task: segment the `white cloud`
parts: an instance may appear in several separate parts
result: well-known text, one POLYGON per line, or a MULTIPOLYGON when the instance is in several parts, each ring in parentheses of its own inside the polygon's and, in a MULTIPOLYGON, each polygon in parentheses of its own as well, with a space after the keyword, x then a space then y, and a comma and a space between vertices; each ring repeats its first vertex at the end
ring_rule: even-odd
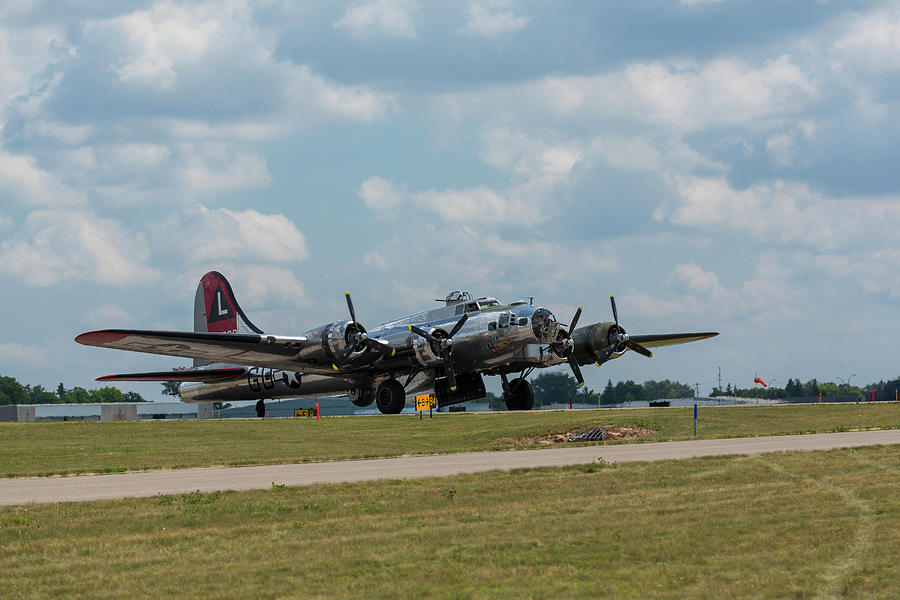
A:
POLYGON ((520 126, 567 125, 587 133, 612 127, 619 129, 629 124, 632 131, 650 127, 659 134, 661 126, 666 132, 682 134, 715 127, 744 125, 770 118, 786 118, 796 114, 817 96, 817 89, 811 78, 792 62, 787 54, 760 64, 752 64, 735 58, 719 59, 703 63, 689 61, 667 60, 630 64, 620 70, 592 76, 553 76, 522 83, 493 85, 473 91, 444 93, 432 98, 434 112, 448 129, 458 128, 460 120, 491 121, 501 115, 520 126))
POLYGON ((6 198, 26 205, 47 206, 74 206, 84 204, 86 200, 84 196, 80 191, 72 189, 58 180, 54 174, 41 168, 32 156, 12 154, 0 150, 0 194, 6 198))
POLYGON ((591 142, 586 154, 589 159, 596 159, 605 164, 618 169, 626 170, 668 172, 689 172, 697 168, 724 170, 728 168, 725 164, 703 155, 676 137, 663 140, 648 139, 643 137, 630 137, 615 135, 605 135, 594 138, 591 142))
POLYGON ((22 279, 27 285, 39 287, 52 286, 65 281, 92 282, 110 285, 124 285, 155 280, 159 273, 145 265, 150 253, 143 237, 127 230, 120 223, 85 212, 70 210, 38 210, 28 215, 23 229, 0 244, 0 272, 22 279))
POLYGON ((333 23, 334 28, 345 30, 354 37, 367 38, 384 35, 402 38, 413 39, 417 37, 416 21, 418 16, 419 8, 417 0, 360 0, 348 6, 342 17, 333 23))
POLYGON ((526 27, 530 21, 529 17, 515 14, 509 7, 509 0, 470 0, 465 9, 467 19, 466 24, 458 31, 471 35, 478 35, 492 37, 520 30, 526 27))
POLYGON ((412 197, 415 204, 433 211, 446 221, 455 222, 468 222, 474 218, 480 223, 510 222, 515 223, 533 223, 542 216, 535 213, 534 199, 512 191, 500 192, 484 186, 469 189, 448 189, 439 191, 434 189, 414 193, 412 197))
MULTIPOLYGON (((252 153, 240 150, 224 144, 184 144, 180 146, 178 154, 183 157, 175 171, 175 179, 190 189, 202 191, 218 191, 248 189, 268 186, 271 179, 264 158, 252 153)), ((149 159, 153 160, 157 156, 151 153, 149 159)), ((140 158, 146 160, 147 156, 141 154, 140 158)))
POLYGON ((131 324, 134 321, 132 315, 122 307, 116 304, 107 304, 105 305, 96 307, 87 311, 82 318, 82 322, 91 327, 100 328, 119 327, 131 324))
MULTIPOLYGON (((110 67, 120 82, 153 90, 170 92, 174 90, 177 82, 176 63, 199 62, 221 27, 216 14, 209 2, 192 6, 157 1, 150 10, 138 11, 104 20, 89 21, 84 27, 85 35, 104 39, 118 47, 117 60, 110 67)), ((228 7, 234 10, 235 2, 228 7)))
POLYGON ((845 63, 852 63, 852 68, 861 68, 867 70, 880 70, 900 67, 900 11, 895 9, 892 11, 878 10, 865 14, 857 14, 850 18, 843 33, 831 46, 831 51, 836 61, 835 67, 842 68, 845 63))
POLYGON ((892 234, 900 225, 900 197, 835 199, 827 197, 802 183, 778 180, 771 184, 759 183, 742 190, 733 189, 725 178, 676 177, 673 182, 680 197, 674 207, 657 209, 655 216, 656 220, 668 220, 674 224, 710 228, 728 228, 742 230, 758 240, 778 241, 785 244, 801 244, 822 250, 830 250, 846 246, 852 242, 866 240, 870 243, 892 243, 892 234))
POLYGON ((358 191, 359 196, 367 207, 378 212, 390 212, 402 202, 407 194, 405 189, 401 189, 391 181, 387 180, 375 175, 362 183, 358 191))
POLYGON ((217 264, 235 261, 255 263, 261 262, 292 263, 306 259, 309 254, 304 236, 288 218, 279 214, 264 214, 252 209, 235 211, 223 208, 211 209, 204 206, 198 206, 182 212, 174 213, 161 222, 151 226, 154 247, 158 255, 185 264, 217 264))
POLYGON ((31 345, 24 345, 17 343, 0 344, 0 362, 7 363, 15 363, 26 364, 32 366, 41 366, 49 363, 49 354, 47 348, 41 346, 31 345))
POLYGON ((151 128, 156 135, 161 127, 177 140, 216 139, 266 139, 283 137, 298 128, 336 121, 368 121, 383 117, 393 106, 393 98, 363 86, 344 85, 318 75, 307 65, 294 63, 276 55, 277 37, 274 30, 260 27, 246 2, 233 0, 228 2, 200 2, 188 5, 167 1, 156 2, 150 10, 132 12, 118 17, 90 20, 84 26, 84 41, 80 50, 94 67, 114 73, 115 83, 109 93, 136 101, 116 108, 130 113, 132 105, 140 110, 138 124, 151 128), (158 94, 148 95, 146 90, 157 90, 158 94))

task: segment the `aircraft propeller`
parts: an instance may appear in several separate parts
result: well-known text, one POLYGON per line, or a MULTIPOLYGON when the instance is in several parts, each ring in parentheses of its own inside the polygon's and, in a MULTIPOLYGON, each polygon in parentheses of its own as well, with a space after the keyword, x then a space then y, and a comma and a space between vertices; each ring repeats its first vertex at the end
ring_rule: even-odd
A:
POLYGON ((456 335, 463 326, 470 316, 467 311, 454 326, 446 337, 433 335, 427 331, 415 325, 408 325, 409 330, 430 342, 433 349, 439 350, 438 353, 443 360, 450 389, 452 391, 456 391, 456 378, 451 355, 453 344, 452 338, 456 335))
POLYGON ((652 352, 638 343, 630 339, 627 333, 619 327, 616 303, 613 295, 611 293, 610 301, 616 327, 614 334, 610 335, 609 340, 609 344, 601 353, 596 362, 598 366, 607 361, 614 352, 622 352, 627 348, 647 357, 652 357, 652 352))
POLYGON ((570 336, 574 330, 582 312, 582 307, 579 306, 568 327, 568 338, 560 339, 550 345, 550 349, 562 357, 566 359, 580 387, 584 385, 584 379, 574 353, 574 342, 570 336))
POLYGON ((352 323, 353 330, 347 334, 347 344, 338 356, 333 366, 334 370, 340 370, 346 361, 352 353, 361 351, 368 347, 377 351, 381 351, 385 350, 385 345, 381 342, 375 339, 370 338, 361 325, 357 321, 354 308, 349 291, 345 291, 345 296, 350 314, 352 323))

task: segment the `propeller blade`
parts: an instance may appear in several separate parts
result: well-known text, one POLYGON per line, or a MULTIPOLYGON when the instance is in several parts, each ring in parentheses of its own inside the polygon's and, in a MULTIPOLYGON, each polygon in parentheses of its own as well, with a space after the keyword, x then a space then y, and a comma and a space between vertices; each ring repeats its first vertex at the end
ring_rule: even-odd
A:
POLYGON ((356 324, 356 318, 354 308, 349 291, 345 291, 345 295, 347 303, 351 317, 351 320, 356 324))
POLYGON ((456 335, 466 322, 469 318, 469 314, 467 311, 461 318, 454 326, 451 330, 448 337, 452 338, 456 335))
POLYGON ((652 357, 652 352, 643 346, 629 339, 625 343, 627 347, 644 356, 648 357, 648 358, 652 357))
POLYGON ((457 386, 455 374, 452 359, 449 354, 445 358, 445 370, 448 381, 449 387, 451 391, 455 391, 457 386))
POLYGON ((585 382, 576 358, 573 351, 570 349, 566 356, 568 363, 572 370, 575 377, 578 382, 579 386, 583 386, 585 382))
POLYGON ((617 310, 615 300, 613 294, 610 294, 610 300, 613 314, 615 323, 618 328, 618 321, 617 310))
POLYGON ((408 325, 409 330, 418 335, 430 341, 435 341, 435 338, 431 334, 426 331, 415 325, 408 325))
POLYGON ((354 344, 352 343, 346 346, 338 356, 334 365, 338 367, 338 371, 354 351, 354 344))
POLYGON ((614 352, 615 346, 611 344, 602 351, 595 364, 599 366, 608 361, 610 357, 614 352))
POLYGON ((579 306, 569 326, 569 336, 571 336, 574 331, 579 318, 582 312, 582 308, 583 307, 579 306))

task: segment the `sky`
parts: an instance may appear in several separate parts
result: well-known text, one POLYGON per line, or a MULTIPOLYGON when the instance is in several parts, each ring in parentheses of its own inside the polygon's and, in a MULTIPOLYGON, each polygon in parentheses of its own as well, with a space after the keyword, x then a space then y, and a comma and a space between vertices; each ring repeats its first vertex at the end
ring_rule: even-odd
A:
MULTIPOLYGON (((611 319, 608 295, 615 292, 621 324, 632 334, 715 330, 717 339, 658 350, 650 361, 633 353, 585 373, 588 386, 599 390, 609 381, 673 378, 709 392, 721 372, 722 382, 749 388, 756 373, 782 387, 789 377, 861 384, 900 376, 900 241, 900 1, 656 0, 621 2, 360 0, 159 2, 27 0, 0 5, 0 373, 30 384, 95 387, 94 378, 107 373, 167 369, 190 361, 80 346, 72 340, 79 332, 101 328, 192 329, 193 294, 202 273, 217 269, 228 277, 245 312, 264 331, 292 335, 347 316, 343 292, 350 289, 360 322, 370 325, 436 305, 433 301, 458 288, 508 301, 531 296, 566 322, 581 304, 581 325, 611 319)), ((159 384, 121 386, 158 400, 159 384)))

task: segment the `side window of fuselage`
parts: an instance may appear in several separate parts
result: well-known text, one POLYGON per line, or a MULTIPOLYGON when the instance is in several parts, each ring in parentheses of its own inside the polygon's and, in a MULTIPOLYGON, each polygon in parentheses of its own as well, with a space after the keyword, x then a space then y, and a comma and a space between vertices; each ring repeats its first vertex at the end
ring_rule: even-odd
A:
POLYGON ((497 323, 495 322, 490 322, 488 325, 488 329, 489 331, 493 331, 497 329, 497 323))
POLYGON ((509 324, 509 313, 503 312, 499 317, 499 326, 500 328, 504 328, 508 326, 509 324))

